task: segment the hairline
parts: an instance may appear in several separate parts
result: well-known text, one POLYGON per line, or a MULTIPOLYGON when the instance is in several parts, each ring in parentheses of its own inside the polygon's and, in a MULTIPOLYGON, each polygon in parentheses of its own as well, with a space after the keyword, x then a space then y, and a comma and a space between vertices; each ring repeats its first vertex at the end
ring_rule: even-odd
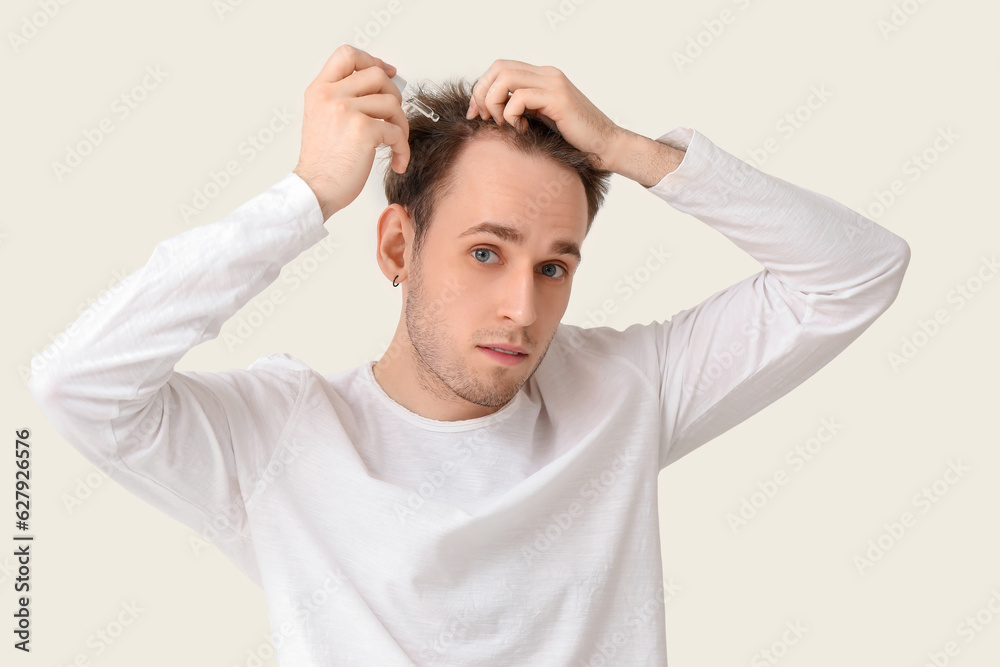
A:
MULTIPOLYGON (((565 163, 534 147, 517 142, 513 137, 497 131, 481 130, 459 143, 459 149, 436 185, 436 192, 431 192, 431 206, 432 216, 420 225, 414 239, 414 254, 418 254, 426 235, 429 231, 431 220, 437 215, 444 197, 453 192, 457 185, 456 166, 472 142, 478 139, 492 139, 501 141, 514 151, 549 162, 550 164, 569 170, 585 186, 582 176, 565 163)), ((551 244, 550 251, 574 256, 578 267, 582 262, 582 256, 579 245, 570 240, 558 239, 551 244)), ((520 235, 520 231, 499 221, 485 220, 466 230, 456 238, 460 238, 472 233, 473 228, 482 226, 487 223, 492 223, 497 228, 504 228, 513 243, 520 246, 520 241, 512 240, 515 235, 520 235)), ((589 212, 584 237, 588 236, 593 221, 589 219, 589 212)), ((588 199, 585 187, 584 197, 585 203, 588 199)), ((497 237, 504 238, 504 234, 500 233, 497 237)))

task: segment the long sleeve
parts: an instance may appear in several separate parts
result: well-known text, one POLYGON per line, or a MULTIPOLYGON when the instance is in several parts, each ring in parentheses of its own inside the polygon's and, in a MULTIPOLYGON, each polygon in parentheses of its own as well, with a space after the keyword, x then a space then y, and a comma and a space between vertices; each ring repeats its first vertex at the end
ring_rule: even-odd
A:
POLYGON ((281 267, 328 234, 317 200, 308 185, 292 172, 280 181, 219 221, 190 229, 158 244, 146 264, 127 277, 106 304, 94 303, 50 347, 34 356, 28 387, 43 414, 68 443, 130 492, 210 538, 254 580, 258 578, 247 532, 246 505, 296 401, 300 382, 294 371, 274 362, 283 355, 268 355, 246 369, 215 373, 174 371, 174 366, 190 348, 218 336, 223 324, 278 277, 281 267))
POLYGON ((748 418, 792 390, 838 355, 882 314, 896 298, 911 254, 907 243, 890 231, 830 198, 765 173, 729 154, 694 129, 680 125, 656 140, 687 151, 680 165, 648 190, 682 212, 688 213, 715 229, 759 262, 764 269, 666 320, 628 327, 624 332, 633 359, 657 389, 661 413, 660 470, 748 418))

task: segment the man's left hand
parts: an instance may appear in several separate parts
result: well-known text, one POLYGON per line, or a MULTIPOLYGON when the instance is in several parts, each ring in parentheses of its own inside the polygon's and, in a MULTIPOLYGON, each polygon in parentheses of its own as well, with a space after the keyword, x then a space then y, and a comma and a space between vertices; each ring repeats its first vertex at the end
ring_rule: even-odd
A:
POLYGON ((522 132, 528 127, 523 115, 534 115, 561 134, 568 142, 580 150, 590 153, 591 166, 621 174, 649 187, 675 168, 683 157, 683 152, 647 138, 620 127, 594 105, 559 69, 549 66, 537 66, 514 60, 497 59, 475 83, 467 116, 471 120, 477 113, 484 119, 492 118, 499 124, 507 122, 522 132))

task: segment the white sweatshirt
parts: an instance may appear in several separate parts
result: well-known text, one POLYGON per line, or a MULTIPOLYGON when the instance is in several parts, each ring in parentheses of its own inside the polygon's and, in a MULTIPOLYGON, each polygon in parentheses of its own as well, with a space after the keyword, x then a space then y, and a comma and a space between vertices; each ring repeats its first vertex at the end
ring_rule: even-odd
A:
POLYGON ((294 172, 219 221, 187 230, 158 244, 146 265, 129 276, 108 304, 86 310, 59 341, 32 358, 31 393, 54 428, 93 464, 111 468, 111 478, 137 496, 206 536, 265 591, 278 662, 289 667, 453 665, 583 666, 588 665, 666 666, 664 600, 657 506, 657 472, 785 395, 842 351, 894 302, 909 260, 909 246, 895 234, 833 200, 760 171, 731 155, 691 128, 679 126, 657 140, 687 150, 680 166, 647 190, 706 223, 758 260, 764 269, 668 319, 617 329, 560 324, 542 364, 510 403, 486 417, 446 423, 416 415, 392 400, 374 380, 370 364, 323 375, 285 352, 263 356, 244 370, 181 373, 173 368, 190 348, 217 337, 224 322, 277 279, 281 267, 329 234, 312 190, 294 172))

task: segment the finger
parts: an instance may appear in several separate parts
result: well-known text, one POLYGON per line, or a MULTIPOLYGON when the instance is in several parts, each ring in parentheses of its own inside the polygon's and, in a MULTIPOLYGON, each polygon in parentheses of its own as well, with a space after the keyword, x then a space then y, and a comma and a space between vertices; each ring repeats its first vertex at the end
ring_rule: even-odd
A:
POLYGON ((409 145, 407 139, 407 132, 394 122, 381 122, 373 118, 368 126, 375 144, 376 151, 382 146, 387 146, 392 153, 391 168, 398 173, 402 173, 408 164, 410 156, 409 145))
POLYGON ((542 121, 546 126, 553 130, 559 132, 557 124, 547 115, 543 114, 536 110, 530 108, 530 105, 522 115, 531 115, 542 121))
POLYGON ((485 105, 485 95, 492 85, 497 77, 504 69, 512 68, 542 72, 543 69, 521 61, 499 59, 494 61, 484 74, 474 83, 472 91, 472 97, 480 111, 480 114, 483 119, 488 119, 490 116, 489 112, 485 105))
POLYGON ((408 165, 410 154, 409 146, 404 133, 397 125, 387 122, 381 124, 381 143, 389 146, 393 154, 391 164, 391 168, 397 173, 403 173, 408 165))
MULTIPOLYGON (((377 66, 373 66, 355 72, 337 83, 335 97, 342 98, 359 97, 382 93, 390 95, 396 98, 397 104, 401 105, 402 101, 401 91, 391 79, 384 69, 377 66)), ((331 86, 327 83, 322 85, 331 86)))
POLYGON ((354 108, 374 119, 380 119, 397 126, 404 132, 404 139, 408 138, 409 127, 407 118, 397 98, 389 93, 379 93, 362 96, 356 99, 354 108))
POLYGON ((334 51, 321 70, 316 80, 329 83, 341 81, 356 71, 372 67, 378 67, 387 72, 390 77, 396 75, 396 68, 375 57, 368 53, 349 44, 343 44, 334 51))
POLYGON ((357 100, 357 109, 372 118, 383 120, 373 128, 374 135, 379 142, 376 146, 384 144, 389 146, 393 153, 393 166, 399 165, 402 170, 408 162, 410 154, 410 150, 408 142, 409 128, 408 120, 396 98, 389 95, 381 94, 362 97, 357 100))
POLYGON ((518 90, 526 88, 546 89, 550 87, 552 81, 551 77, 527 70, 517 69, 505 69, 500 72, 485 93, 483 103, 491 116, 499 124, 503 123, 504 108, 508 101, 511 94, 518 90))
POLYGON ((410 159, 410 149, 408 141, 409 129, 408 120, 399 103, 393 101, 390 115, 384 119, 382 124, 380 142, 389 146, 393 153, 392 165, 395 172, 402 173, 405 169, 410 159))
POLYGON ((386 71, 390 77, 396 74, 396 67, 389 64, 365 51, 348 44, 343 44, 333 52, 316 79, 327 82, 337 82, 349 76, 352 72, 361 70, 371 67, 379 67, 386 71))
POLYGON ((525 116, 531 115, 539 119, 552 129, 558 131, 556 123, 550 118, 549 114, 556 115, 552 105, 554 96, 552 91, 543 89, 521 88, 513 92, 505 107, 501 118, 523 133, 527 128, 527 120, 525 116))

